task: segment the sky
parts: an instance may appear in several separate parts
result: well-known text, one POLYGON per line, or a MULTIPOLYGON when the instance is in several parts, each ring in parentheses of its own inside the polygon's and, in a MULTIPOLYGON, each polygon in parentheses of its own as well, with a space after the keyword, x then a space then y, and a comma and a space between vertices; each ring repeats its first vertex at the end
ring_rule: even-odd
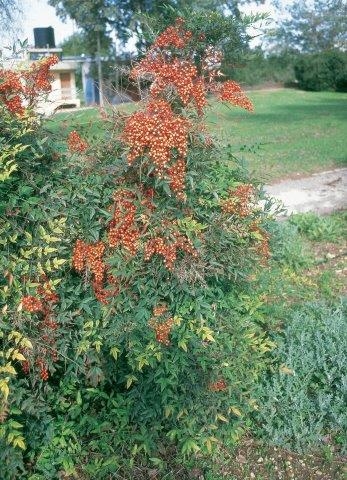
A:
POLYGON ((23 4, 23 14, 22 18, 23 38, 28 38, 29 44, 33 45, 34 41, 33 32, 33 28, 38 27, 46 27, 51 26, 54 28, 56 45, 61 42, 67 37, 73 34, 76 29, 73 20, 68 20, 63 23, 57 16, 53 7, 49 6, 46 0, 22 0, 23 4))
MULTIPOLYGON (((57 45, 69 36, 73 34, 77 29, 73 21, 69 20, 63 22, 56 16, 55 9, 47 4, 47 0, 22 0, 23 9, 23 13, 21 16, 22 29, 18 36, 21 40, 28 39, 30 45, 33 45, 34 41, 33 34, 33 28, 38 27, 44 27, 53 26, 55 33, 55 40, 57 45)), ((273 15, 273 9, 271 0, 266 0, 265 4, 260 6, 248 6, 244 13, 268 12, 273 15)), ((6 35, 2 34, 0 40, 4 44, 6 41, 6 35)))

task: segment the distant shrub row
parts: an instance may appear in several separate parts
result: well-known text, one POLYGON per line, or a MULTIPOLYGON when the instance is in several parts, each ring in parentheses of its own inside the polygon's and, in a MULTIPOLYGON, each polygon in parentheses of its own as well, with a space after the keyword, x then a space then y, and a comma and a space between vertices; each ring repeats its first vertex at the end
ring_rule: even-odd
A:
POLYGON ((347 91, 347 52, 336 51, 328 51, 315 54, 300 55, 296 60, 294 66, 295 75, 299 88, 306 90, 317 91, 327 90, 338 91, 347 91))
POLYGON ((314 91, 322 91, 326 90, 337 91, 347 91, 347 53, 336 50, 328 51, 312 54, 300 54, 288 51, 277 55, 271 54, 266 57, 260 48, 250 52, 247 62, 243 65, 236 65, 237 68, 229 67, 228 74, 232 76, 239 82, 248 85, 257 85, 270 82, 281 83, 287 86, 296 84, 300 89, 314 91))

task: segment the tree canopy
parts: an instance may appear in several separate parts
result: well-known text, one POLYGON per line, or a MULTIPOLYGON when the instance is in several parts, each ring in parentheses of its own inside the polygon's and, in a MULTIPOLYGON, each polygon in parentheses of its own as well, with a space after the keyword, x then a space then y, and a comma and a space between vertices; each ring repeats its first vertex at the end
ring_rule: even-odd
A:
POLYGON ((0 26, 6 26, 8 22, 12 21, 14 17, 14 11, 15 13, 18 9, 18 4, 17 0, 0 0, 0 26))
POLYGON ((20 0, 0 0, 0 22, 1 36, 6 37, 13 33, 17 33, 18 25, 17 18, 21 10, 20 7, 20 0))
POLYGON ((311 3, 304 0, 295 0, 289 7, 285 8, 282 1, 277 1, 277 9, 282 12, 283 20, 279 22, 279 26, 275 33, 274 38, 275 42, 283 49, 291 48, 306 53, 318 52, 334 48, 345 49, 347 45, 347 3, 343 0, 313 0, 311 3))
MULTIPOLYGON (((63 20, 68 17, 74 20, 78 26, 85 32, 88 37, 95 38, 95 32, 98 32, 99 36, 105 38, 110 36, 111 32, 114 32, 119 40, 124 43, 135 33, 138 37, 143 36, 144 24, 142 15, 149 15, 158 19, 162 20, 164 25, 166 24, 167 8, 177 11, 189 8, 195 11, 216 11, 228 15, 240 18, 240 5, 251 2, 248 0, 195 0, 191 1, 185 0, 85 0, 81 3, 74 0, 48 0, 48 3, 56 9, 57 13, 63 20)), ((256 0, 256 3, 264 3, 264 0, 256 0)))

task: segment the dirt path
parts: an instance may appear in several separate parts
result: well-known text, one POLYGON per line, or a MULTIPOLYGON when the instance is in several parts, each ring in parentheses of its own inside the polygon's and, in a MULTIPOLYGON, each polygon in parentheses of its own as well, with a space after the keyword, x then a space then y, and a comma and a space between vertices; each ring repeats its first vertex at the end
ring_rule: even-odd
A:
POLYGON ((347 168, 343 168, 317 173, 307 177, 294 180, 283 180, 271 185, 266 185, 265 190, 267 194, 283 203, 287 210, 286 216, 292 213, 315 212, 319 214, 326 214, 340 209, 347 208, 347 168))

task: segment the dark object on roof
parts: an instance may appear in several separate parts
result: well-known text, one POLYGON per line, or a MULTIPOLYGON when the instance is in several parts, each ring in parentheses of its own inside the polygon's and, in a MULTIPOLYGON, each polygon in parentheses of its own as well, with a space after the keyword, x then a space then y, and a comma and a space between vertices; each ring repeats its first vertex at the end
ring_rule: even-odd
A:
POLYGON ((34 32, 35 48, 55 48, 55 43, 54 30, 51 26, 46 28, 34 28, 34 32))

